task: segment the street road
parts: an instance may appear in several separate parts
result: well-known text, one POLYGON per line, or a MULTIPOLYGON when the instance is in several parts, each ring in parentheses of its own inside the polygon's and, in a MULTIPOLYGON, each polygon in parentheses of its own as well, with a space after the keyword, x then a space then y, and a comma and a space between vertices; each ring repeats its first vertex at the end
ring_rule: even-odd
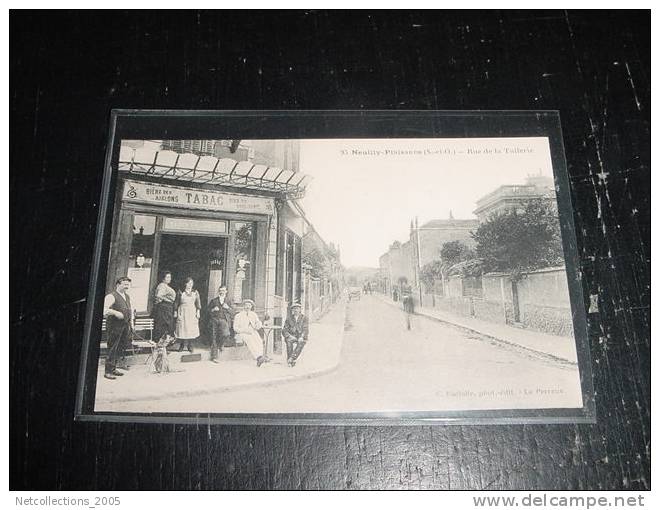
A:
POLYGON ((405 328, 405 315, 401 310, 375 296, 362 296, 361 300, 348 303, 343 350, 339 367, 332 372, 307 379, 228 391, 217 394, 137 403, 117 404, 114 411, 131 410, 174 412, 346 412, 484 409, 504 408, 581 407, 578 367, 546 360, 517 349, 504 347, 484 337, 450 325, 417 316, 413 317, 412 331, 405 328))

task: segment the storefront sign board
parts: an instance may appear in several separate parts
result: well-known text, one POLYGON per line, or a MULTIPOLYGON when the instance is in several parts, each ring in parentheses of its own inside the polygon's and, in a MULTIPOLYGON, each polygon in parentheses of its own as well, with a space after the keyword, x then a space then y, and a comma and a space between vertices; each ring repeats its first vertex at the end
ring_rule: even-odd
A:
POLYGON ((209 190, 204 190, 171 186, 146 182, 127 180, 124 184, 122 199, 127 202, 168 206, 179 208, 228 212, 272 215, 274 211, 274 200, 270 198, 226 193, 209 190))

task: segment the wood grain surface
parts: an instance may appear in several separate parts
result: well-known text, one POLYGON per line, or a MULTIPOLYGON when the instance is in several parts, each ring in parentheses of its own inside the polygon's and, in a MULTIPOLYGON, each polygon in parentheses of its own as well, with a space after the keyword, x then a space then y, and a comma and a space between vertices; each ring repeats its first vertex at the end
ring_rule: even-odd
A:
POLYGON ((10 176, 11 222, 10 409, 10 489, 361 489, 365 488, 510 489, 649 489, 650 477, 650 12, 545 12, 256 12, 12 13, 10 40, 10 176), (561 113, 585 292, 599 294, 600 314, 590 317, 592 361, 598 416, 597 425, 369 427, 279 427, 142 425, 73 423, 74 400, 109 118, 111 108, 276 109, 557 109, 561 113))

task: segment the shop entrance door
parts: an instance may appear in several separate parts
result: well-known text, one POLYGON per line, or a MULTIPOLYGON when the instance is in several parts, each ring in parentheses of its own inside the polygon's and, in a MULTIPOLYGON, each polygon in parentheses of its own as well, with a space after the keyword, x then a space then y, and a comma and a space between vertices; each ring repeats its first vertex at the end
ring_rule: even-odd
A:
POLYGON ((162 234, 160 243, 159 268, 159 274, 166 270, 172 273, 172 287, 178 291, 183 290, 186 278, 191 277, 194 281, 194 288, 199 291, 203 309, 209 301, 216 296, 217 288, 222 284, 226 284, 226 262, 227 240, 223 237, 217 237, 189 235, 162 234))

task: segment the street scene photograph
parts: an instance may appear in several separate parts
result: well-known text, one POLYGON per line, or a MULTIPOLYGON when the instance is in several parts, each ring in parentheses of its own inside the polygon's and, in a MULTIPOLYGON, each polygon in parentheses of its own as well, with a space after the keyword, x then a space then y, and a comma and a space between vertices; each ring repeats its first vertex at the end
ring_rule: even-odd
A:
POLYGON ((583 408, 583 402, 573 320, 576 303, 571 303, 550 147, 547 137, 492 138, 312 139, 264 140, 122 140, 112 168, 116 176, 107 270, 98 278, 104 296, 89 340, 99 346, 94 407, 97 413, 436 413, 458 411, 583 408))

